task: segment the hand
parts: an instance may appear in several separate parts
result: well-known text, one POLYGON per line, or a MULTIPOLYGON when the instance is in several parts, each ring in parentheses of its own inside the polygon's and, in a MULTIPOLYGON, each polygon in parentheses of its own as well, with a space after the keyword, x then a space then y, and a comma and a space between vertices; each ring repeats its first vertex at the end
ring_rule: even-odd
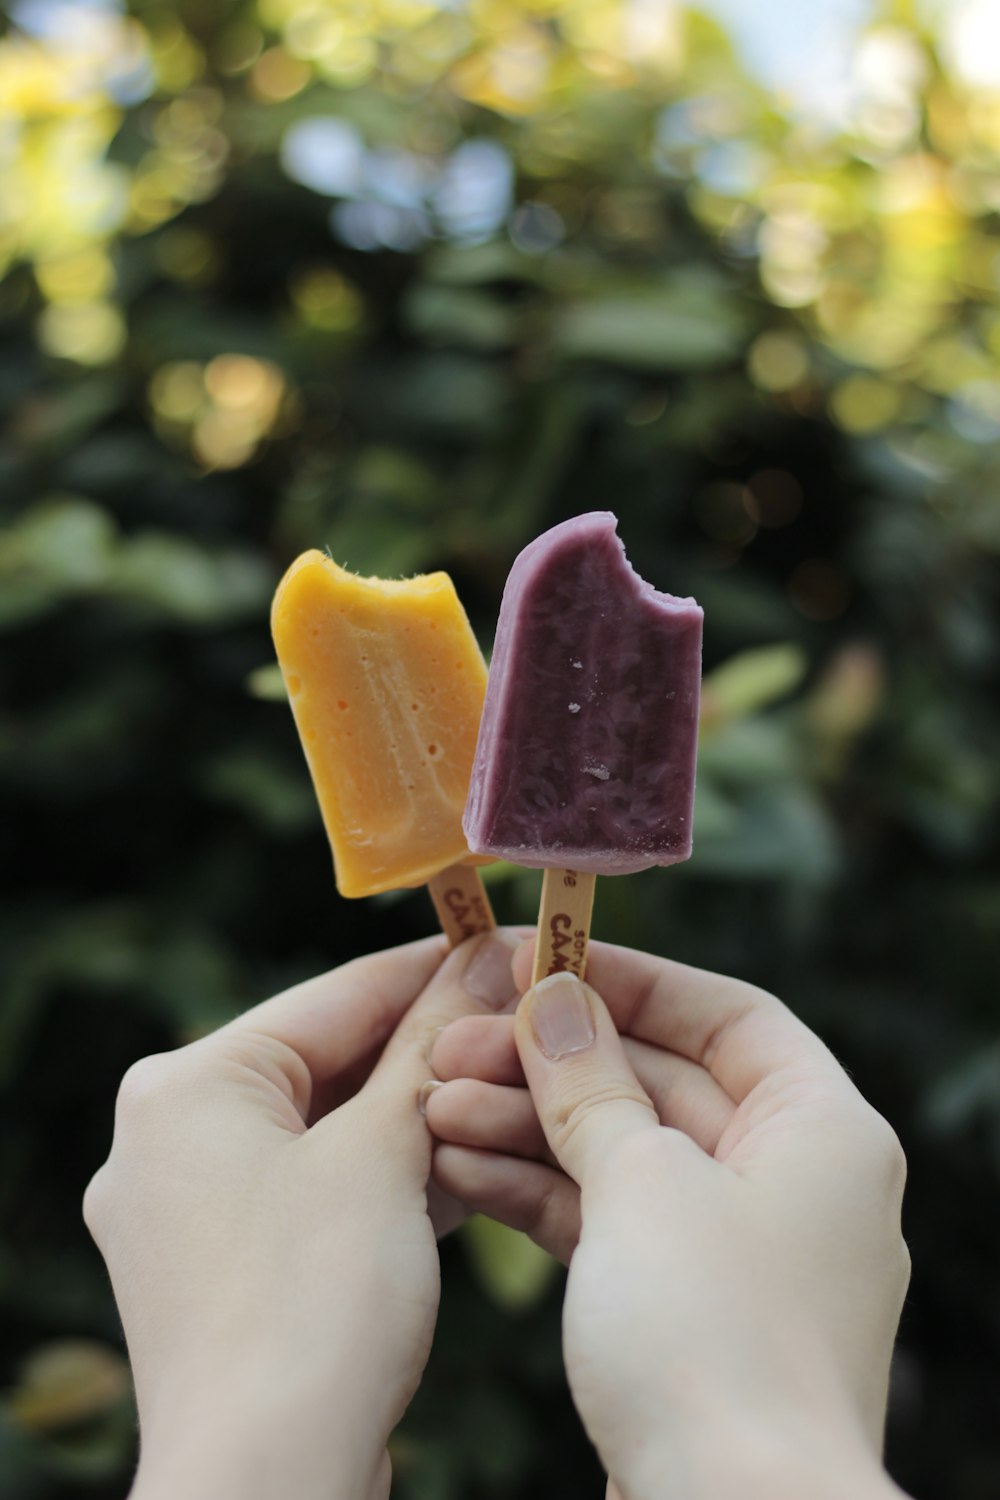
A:
POLYGON ((383 1494, 389 1489, 385 1442, 417 1387, 429 1350, 439 1296, 438 1257, 426 1198, 432 1143, 417 1104, 434 1030, 461 1014, 501 1006, 515 994, 509 967, 514 938, 499 935, 467 943, 445 961, 440 937, 366 958, 288 991, 193 1045, 136 1063, 121 1085, 111 1154, 88 1188, 83 1212, 110 1270, 132 1361, 143 1438, 136 1496, 332 1497, 383 1494))
MULTIPOLYGON (((589 977, 611 1000, 612 1016, 595 991, 561 975, 524 996, 513 1031, 505 1019, 458 1023, 438 1038, 431 1059, 449 1077, 464 1055, 481 1080, 445 1083, 427 1099, 428 1122, 454 1142, 436 1150, 435 1178, 470 1205, 520 1225, 565 1254, 580 1223, 563 1315, 567 1368, 577 1407, 606 1465, 627 1500, 661 1493, 669 1481, 672 1496, 876 1495, 894 1491, 878 1465, 892 1345, 908 1277, 908 1260, 898 1224, 905 1163, 892 1130, 865 1102, 823 1044, 774 998, 743 984, 624 950, 593 945, 589 977), (524 1093, 516 1094, 512 1041, 543 1132, 549 1160, 540 1159, 524 1093)), ((522 951, 514 968, 523 983, 528 954, 522 951)))
MULTIPOLYGON (((430 1056, 435 1077, 427 1086, 426 1119, 438 1141, 434 1162, 434 1180, 470 1207, 527 1233, 537 1244, 568 1266, 580 1234, 580 1191, 575 1181, 560 1171, 527 1088, 515 1038, 513 1013, 493 1016, 471 1015, 455 1021, 438 1033, 430 1056)), ((702 1066, 668 1047, 665 1027, 656 1025, 652 1009, 636 1019, 636 1035, 623 1029, 632 1025, 637 974, 630 972, 644 955, 595 943, 590 948, 592 976, 617 975, 617 986, 608 981, 608 1003, 628 1059, 662 1122, 685 1130, 702 1149, 712 1154, 733 1113, 733 1101, 702 1066)), ((520 946, 513 960, 514 978, 521 992, 529 986, 534 943, 520 946)))

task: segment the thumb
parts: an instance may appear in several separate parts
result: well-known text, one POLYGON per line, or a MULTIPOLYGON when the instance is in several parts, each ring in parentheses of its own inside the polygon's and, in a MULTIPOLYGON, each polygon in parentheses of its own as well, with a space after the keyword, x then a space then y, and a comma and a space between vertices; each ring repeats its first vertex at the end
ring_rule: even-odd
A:
POLYGON ((565 972, 545 979, 524 994, 516 1012, 515 1037, 527 1083, 549 1146, 562 1167, 582 1188, 609 1152, 627 1136, 660 1129, 657 1113, 630 1065, 612 1020, 598 993, 565 972))
MULTIPOLYGON (((434 1076, 428 1056, 438 1031, 462 1016, 498 1013, 512 1007, 517 994, 510 963, 518 944, 518 936, 501 928, 470 939, 451 952, 398 1024, 364 1088, 369 1098, 378 1097, 410 1119, 418 1119, 416 1104, 419 1088, 434 1076)), ((423 1139, 427 1133, 421 1130, 416 1133, 423 1139)))

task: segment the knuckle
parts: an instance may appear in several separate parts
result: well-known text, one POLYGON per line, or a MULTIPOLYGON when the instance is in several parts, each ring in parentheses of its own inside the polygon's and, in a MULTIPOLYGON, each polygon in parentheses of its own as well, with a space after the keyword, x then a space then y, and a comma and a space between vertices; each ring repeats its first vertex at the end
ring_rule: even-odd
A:
POLYGON ((92 1176, 85 1190, 82 1201, 82 1216, 86 1227, 96 1242, 107 1212, 110 1184, 107 1164, 103 1164, 92 1176))
POLYGON ((886 1145, 888 1163, 901 1188, 905 1185, 907 1174, 907 1159, 903 1145, 895 1131, 889 1126, 888 1137, 886 1145))
POLYGON ((568 1264, 580 1236, 580 1200, 575 1185, 567 1186, 561 1177, 548 1185, 538 1196, 531 1208, 523 1217, 522 1228, 535 1242, 568 1264))
POLYGON ((907 1162, 905 1152, 897 1133, 885 1118, 872 1109, 871 1127, 873 1146, 877 1160, 885 1177, 887 1188, 897 1202, 902 1197, 907 1175, 907 1162))
POLYGON ((704 1067, 710 1066, 731 1033, 739 1029, 749 1016, 763 1012, 775 1016, 785 1010, 783 1003, 772 994, 744 981, 721 977, 714 995, 721 1017, 702 1042, 700 1061, 704 1067))
POLYGON ((571 1145, 582 1129, 608 1107, 625 1103, 639 1105, 646 1109, 655 1120, 655 1114, 649 1101, 636 1086, 624 1079, 594 1080, 585 1075, 573 1081, 559 1099, 552 1118, 552 1143, 557 1155, 571 1145))
POLYGON ((158 1104, 171 1087, 173 1070, 170 1066, 170 1054, 154 1054, 140 1059, 131 1065, 125 1074, 119 1088, 116 1107, 116 1122, 120 1124, 129 1122, 138 1116, 144 1115, 158 1104))
POLYGON ((907 1161, 904 1149, 896 1132, 887 1120, 852 1087, 850 1094, 844 1097, 835 1094, 828 1101, 824 1119, 833 1137, 834 1132, 864 1168, 864 1178, 873 1190, 877 1191, 888 1207, 897 1215, 903 1196, 907 1175, 907 1161))
POLYGON ((887 1166, 892 1190, 897 1202, 901 1202, 906 1186, 908 1168, 905 1152, 898 1138, 893 1133, 893 1141, 888 1151, 888 1157, 887 1166))
POLYGON ((233 1030, 205 1040, 213 1043, 211 1048, 206 1047, 198 1059, 200 1066, 237 1081, 249 1074, 257 1075, 296 1099, 308 1100, 311 1092, 312 1077, 306 1062, 294 1048, 280 1038, 252 1030, 240 1031, 233 1030))
POLYGON ((549 1182, 523 1215, 523 1229, 530 1234, 535 1235, 543 1232, 555 1213, 557 1205, 556 1183, 549 1182))
POLYGON ((241 1071, 258 1071, 267 1066, 273 1057, 277 1056, 282 1044, 251 1030, 226 1029, 202 1039, 201 1044, 195 1044, 190 1050, 190 1061, 206 1067, 214 1064, 217 1070, 225 1070, 235 1073, 241 1071))
POLYGON ((901 1235, 898 1243, 897 1270, 901 1299, 905 1294, 910 1282, 912 1270, 912 1258, 908 1247, 901 1235))

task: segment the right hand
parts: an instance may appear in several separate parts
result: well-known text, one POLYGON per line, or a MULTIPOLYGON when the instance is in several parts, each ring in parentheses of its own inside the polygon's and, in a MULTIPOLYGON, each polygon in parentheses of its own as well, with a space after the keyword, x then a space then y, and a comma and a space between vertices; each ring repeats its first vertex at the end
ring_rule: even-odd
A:
MULTIPOLYGON (((596 990, 560 975, 525 993, 513 1027, 505 1017, 460 1021, 439 1036, 432 1061, 450 1079, 463 1052, 490 1082, 442 1084, 427 1100, 427 1119, 437 1135, 453 1142, 436 1150, 435 1179, 464 1203, 525 1228, 533 1219, 538 1239, 566 1252, 579 1225, 563 1313, 567 1371, 579 1412, 610 1474, 628 1500, 670 1492, 672 1497, 855 1496, 895 1493, 879 1464, 892 1347, 910 1270, 899 1224, 905 1162, 894 1132, 863 1099, 826 1047, 775 998, 741 983, 626 950, 593 945, 589 977, 610 996, 625 1045, 596 990), (512 1045, 533 1105, 514 1087, 512 1045), (526 1110, 536 1114, 543 1136, 533 1138, 526 1110)), ((514 972, 524 978, 528 955, 521 951, 514 972)))

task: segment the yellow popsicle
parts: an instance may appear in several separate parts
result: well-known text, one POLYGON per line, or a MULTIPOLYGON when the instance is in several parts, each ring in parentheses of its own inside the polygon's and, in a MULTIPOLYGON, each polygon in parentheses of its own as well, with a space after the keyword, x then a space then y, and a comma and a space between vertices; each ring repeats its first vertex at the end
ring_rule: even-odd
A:
MULTIPOLYGON (((471 859, 461 825, 486 685, 486 665, 449 575, 439 572, 396 582, 351 575, 318 550, 307 551, 290 566, 274 595, 271 620, 274 643, 332 849, 338 890, 349 898, 423 884, 452 866, 471 859)), ((433 891, 448 906, 461 905, 464 874, 482 891, 474 871, 458 873, 448 891, 433 891)))

